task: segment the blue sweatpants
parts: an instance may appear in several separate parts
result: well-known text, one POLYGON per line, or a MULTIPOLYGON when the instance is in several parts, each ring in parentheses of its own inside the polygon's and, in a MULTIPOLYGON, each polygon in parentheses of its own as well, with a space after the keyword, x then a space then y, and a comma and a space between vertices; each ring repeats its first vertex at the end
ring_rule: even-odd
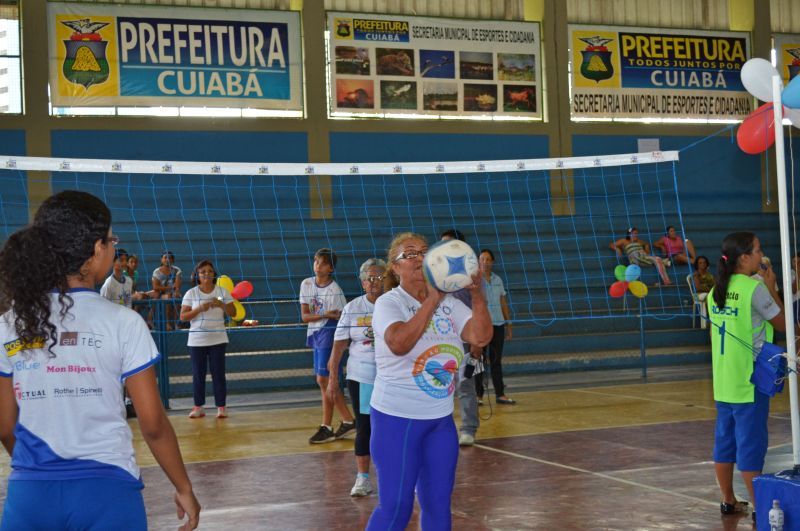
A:
POLYGON ((379 503, 368 522, 367 531, 405 530, 413 510, 415 487, 421 509, 421 526, 424 531, 443 531, 451 529, 451 497, 454 486, 458 451, 458 437, 452 415, 433 420, 417 420, 387 415, 373 408, 370 415, 371 429, 370 453, 377 469, 379 503))
POLYGON ((0 526, 0 531, 54 531, 103 531, 107 530, 132 531, 143 531, 148 529, 140 482, 96 478, 92 479, 60 480, 10 480, 0 526))

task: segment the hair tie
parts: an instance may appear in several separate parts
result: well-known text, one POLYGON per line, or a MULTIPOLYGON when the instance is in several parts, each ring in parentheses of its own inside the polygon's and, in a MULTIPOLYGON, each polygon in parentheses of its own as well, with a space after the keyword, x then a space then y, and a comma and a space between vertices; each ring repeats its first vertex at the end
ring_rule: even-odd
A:
POLYGON ((721 255, 722 260, 726 262, 728 261, 728 257, 724 254, 721 255))

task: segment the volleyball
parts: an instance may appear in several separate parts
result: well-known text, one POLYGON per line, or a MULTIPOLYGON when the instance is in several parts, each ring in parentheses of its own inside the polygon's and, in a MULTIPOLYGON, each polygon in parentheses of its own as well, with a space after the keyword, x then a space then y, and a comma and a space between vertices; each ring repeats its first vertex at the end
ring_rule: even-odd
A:
POLYGON ((423 270, 428 282, 439 290, 445 292, 454 292, 472 284, 472 278, 478 271, 478 260, 472 248, 467 244, 459 240, 445 240, 437 243, 430 247, 424 258, 423 270))

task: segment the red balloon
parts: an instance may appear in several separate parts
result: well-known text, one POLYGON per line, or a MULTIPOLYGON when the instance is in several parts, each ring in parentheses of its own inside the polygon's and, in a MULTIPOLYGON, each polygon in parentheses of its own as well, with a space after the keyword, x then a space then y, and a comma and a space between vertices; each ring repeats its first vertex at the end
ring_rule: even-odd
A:
POLYGON ((611 297, 618 298, 623 297, 628 287, 628 282, 624 281, 617 281, 612 284, 609 289, 609 294, 611 297))
POLYGON ((737 144, 745 153, 752 154, 758 154, 767 150, 775 142, 774 117, 772 103, 765 103, 753 112, 742 122, 737 131, 737 144))
POLYGON ((253 288, 252 284, 248 281, 243 281, 238 283, 231 292, 232 297, 237 300, 247 299, 253 292, 253 288))

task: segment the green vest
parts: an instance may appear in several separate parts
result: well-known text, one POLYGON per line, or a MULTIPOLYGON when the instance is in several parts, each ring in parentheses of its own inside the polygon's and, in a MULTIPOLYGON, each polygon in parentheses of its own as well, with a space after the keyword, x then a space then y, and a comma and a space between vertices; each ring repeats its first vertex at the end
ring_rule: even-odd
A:
MULTIPOLYGON (((753 334, 760 330, 752 328, 752 295, 760 282, 744 275, 733 274, 729 283, 725 307, 719 308, 714 300, 714 287, 707 297, 708 313, 711 323, 712 357, 714 400, 731 403, 754 403, 754 386, 750 381, 754 365, 753 334)), ((766 321, 761 325, 766 327, 766 340, 772 342, 773 326, 766 321)))

